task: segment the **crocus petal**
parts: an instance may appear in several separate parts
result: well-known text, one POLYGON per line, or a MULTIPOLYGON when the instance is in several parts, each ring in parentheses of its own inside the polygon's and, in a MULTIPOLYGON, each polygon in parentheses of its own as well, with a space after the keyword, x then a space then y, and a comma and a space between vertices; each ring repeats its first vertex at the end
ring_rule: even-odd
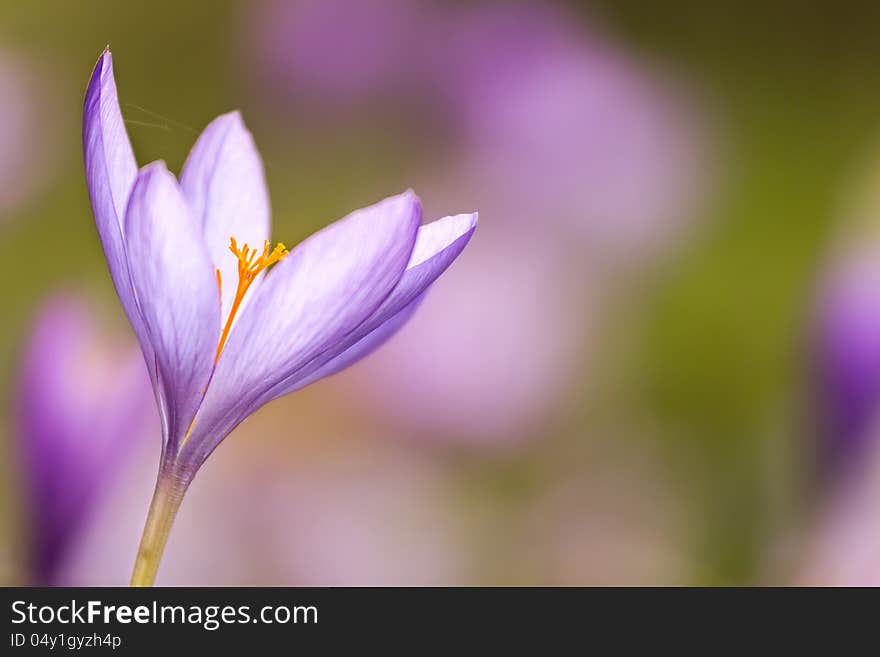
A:
MULTIPOLYGON (((314 366, 310 365, 307 370, 294 376, 272 389, 271 396, 267 401, 305 387, 321 379, 341 371, 361 360, 380 347, 398 332, 409 320, 418 308, 425 297, 426 293, 418 297, 396 314, 337 355, 329 359, 323 356, 314 366)), ((353 335, 361 335, 359 330, 353 335)))
POLYGON ((148 334, 155 350, 161 388, 168 422, 169 440, 175 442, 182 438, 195 414, 210 376, 219 335, 220 316, 215 275, 200 234, 174 176, 167 170, 161 161, 144 167, 135 182, 126 214, 126 231, 131 274, 148 334))
POLYGON ((410 191, 352 213, 309 238, 295 249, 271 271, 234 329, 219 361, 195 427, 196 434, 186 445, 195 451, 190 455, 199 463, 239 421, 255 409, 253 405, 260 395, 349 334, 378 308, 400 280, 412 253, 421 217, 421 206, 415 194, 410 191))
POLYGON ((132 289, 125 251, 123 219, 130 192, 137 174, 137 165, 121 114, 113 72, 112 57, 109 51, 105 51, 97 62, 87 90, 84 107, 83 141, 86 179, 97 228, 106 257, 113 282, 125 312, 141 345, 154 385, 156 376, 152 347, 147 337, 132 289))
MULTIPOLYGON (((270 235, 270 208, 262 163, 250 132, 246 129, 238 112, 232 112, 219 117, 208 125, 197 140, 182 170, 180 184, 197 223, 202 229, 210 258, 221 274, 222 317, 228 316, 235 294, 238 277, 238 261, 229 251, 230 237, 235 237, 239 243, 260 249, 270 235)), ((254 281, 246 300, 251 298, 259 281, 254 281)))
POLYGON ((343 340, 335 344, 301 370, 293 373, 265 394, 263 403, 306 386, 320 379, 340 371, 360 360, 382 345, 398 331, 412 315, 420 303, 430 285, 440 276, 459 255, 470 240, 476 227, 478 215, 474 213, 447 217, 420 227, 413 253, 404 274, 393 291, 373 314, 343 340))

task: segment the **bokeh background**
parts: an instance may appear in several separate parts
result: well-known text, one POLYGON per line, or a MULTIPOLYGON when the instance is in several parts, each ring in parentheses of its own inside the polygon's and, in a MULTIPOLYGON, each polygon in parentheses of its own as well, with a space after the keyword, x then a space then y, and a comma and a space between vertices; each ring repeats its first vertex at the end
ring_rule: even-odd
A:
POLYGON ((344 373, 266 406, 227 438, 194 481, 174 529, 159 584, 880 584, 880 439, 871 419, 880 394, 880 240, 880 10, 868 3, 598 1, 285 0, 196 2, 155 0, 142 3, 0 3, 0 431, 0 584, 34 584, 35 527, 54 512, 73 525, 54 558, 53 583, 125 584, 152 489, 161 441, 149 398, 130 385, 133 342, 111 284, 91 216, 80 153, 82 97, 93 65, 106 43, 112 47, 121 106, 139 163, 161 158, 177 171, 202 127, 221 112, 240 108, 264 159, 273 208, 274 237, 290 245, 351 210, 413 186, 431 218, 479 209, 481 223, 473 240, 403 332, 377 353, 344 373), (60 441, 56 469, 35 477, 28 394, 47 394, 39 441, 60 441), (89 427, 126 408, 113 450, 95 447, 89 427), (83 498, 60 482, 79 466, 95 486, 83 498), (109 455, 80 466, 81 455, 109 455), (146 413, 129 410, 141 398, 146 413))

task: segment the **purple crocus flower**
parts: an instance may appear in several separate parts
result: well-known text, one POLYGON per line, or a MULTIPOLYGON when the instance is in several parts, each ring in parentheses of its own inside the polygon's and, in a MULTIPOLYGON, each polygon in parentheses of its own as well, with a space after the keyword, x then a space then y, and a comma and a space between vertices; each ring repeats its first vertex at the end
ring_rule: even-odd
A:
POLYGON ((121 117, 109 50, 97 62, 86 96, 84 111, 84 148, 87 180, 96 223, 116 290, 144 354, 162 419, 163 453, 157 486, 132 582, 151 583, 176 510, 196 471, 224 437, 263 404, 349 366, 381 345, 409 318, 429 286, 461 252, 476 228, 476 214, 450 216, 421 227, 421 205, 411 190, 355 212, 320 231, 288 253, 283 243, 271 248, 269 206, 261 160, 238 112, 221 115, 202 132, 184 165, 179 182, 160 161, 138 169, 121 117))
POLYGON ((150 394, 137 351, 133 346, 107 340, 93 323, 91 308, 73 295, 59 295, 47 302, 40 312, 24 353, 16 407, 17 431, 20 439, 29 523, 29 584, 54 585, 72 546, 90 517, 101 490, 109 480, 122 456, 138 441, 148 415, 150 394))

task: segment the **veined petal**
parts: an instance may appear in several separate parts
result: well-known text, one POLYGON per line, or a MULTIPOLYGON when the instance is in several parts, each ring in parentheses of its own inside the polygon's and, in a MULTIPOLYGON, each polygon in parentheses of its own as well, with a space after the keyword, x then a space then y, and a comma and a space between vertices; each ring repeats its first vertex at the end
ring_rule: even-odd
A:
POLYGON ((442 274, 464 249, 476 228, 478 215, 474 213, 446 217, 421 227, 418 234, 416 244, 406 270, 395 288, 378 309, 358 327, 342 340, 332 346, 303 368, 293 373, 264 394, 261 404, 304 387, 320 379, 345 369, 378 348, 401 328, 415 311, 432 283, 442 274))
POLYGON ((421 217, 421 206, 415 194, 410 191, 354 212, 312 236, 296 248, 270 272, 235 327, 219 360, 209 389, 197 419, 194 436, 188 443, 193 451, 190 456, 198 461, 205 457, 221 439, 253 409, 253 403, 265 392, 323 352, 356 328, 380 306, 399 281, 412 253, 421 217))
POLYGON ((114 285, 125 312, 141 345, 154 387, 156 383, 155 362, 152 345, 146 336, 144 326, 132 288, 126 254, 123 221, 129 195, 137 174, 137 165, 121 114, 113 72, 112 57, 109 51, 105 51, 96 64, 86 94, 84 106, 83 143, 86 179, 96 224, 114 285))
POLYGON ((169 439, 172 443, 182 439, 194 417, 210 375, 219 334, 220 315, 214 271, 197 227, 189 214, 189 208, 174 177, 160 161, 145 167, 139 174, 132 191, 126 214, 126 235, 132 281, 137 294, 146 329, 154 348, 168 423, 169 439))
MULTIPOLYGON (((262 162, 251 135, 245 126, 238 112, 231 112, 217 118, 208 125, 197 140, 182 170, 180 184, 197 224, 201 226, 210 259, 221 273, 222 285, 222 317, 228 316, 235 294, 238 277, 238 261, 229 253, 230 237, 235 237, 238 242, 262 250, 263 242, 270 238, 270 207, 262 162)), ((245 297, 245 304, 251 298, 259 281, 254 281, 249 295, 245 297)))
MULTIPOLYGON (((262 403, 305 387, 321 379, 341 371, 356 363, 380 347, 398 332, 410 319, 426 296, 427 291, 417 297, 401 310, 376 328, 369 332, 332 358, 335 349, 323 355, 301 372, 289 378, 270 392, 271 396, 262 403)), ((354 338, 362 333, 358 331, 350 336, 354 338)))

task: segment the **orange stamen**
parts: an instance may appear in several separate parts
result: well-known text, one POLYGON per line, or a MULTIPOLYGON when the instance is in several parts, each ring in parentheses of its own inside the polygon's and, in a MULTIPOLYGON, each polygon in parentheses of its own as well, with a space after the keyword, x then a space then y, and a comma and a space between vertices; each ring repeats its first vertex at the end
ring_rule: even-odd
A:
MULTIPOLYGON (((279 243, 270 251, 271 243, 265 240, 262 254, 257 257, 257 250, 250 248, 246 243, 240 249, 234 237, 230 237, 230 250, 238 259, 238 267, 239 279, 237 289, 226 323, 221 334, 215 358, 215 365, 218 360, 225 345, 235 316, 248 289, 257 276, 269 266, 281 260, 288 255, 287 249, 283 243, 279 243)), ((217 272, 218 288, 222 291, 222 283, 219 269, 217 272)))

